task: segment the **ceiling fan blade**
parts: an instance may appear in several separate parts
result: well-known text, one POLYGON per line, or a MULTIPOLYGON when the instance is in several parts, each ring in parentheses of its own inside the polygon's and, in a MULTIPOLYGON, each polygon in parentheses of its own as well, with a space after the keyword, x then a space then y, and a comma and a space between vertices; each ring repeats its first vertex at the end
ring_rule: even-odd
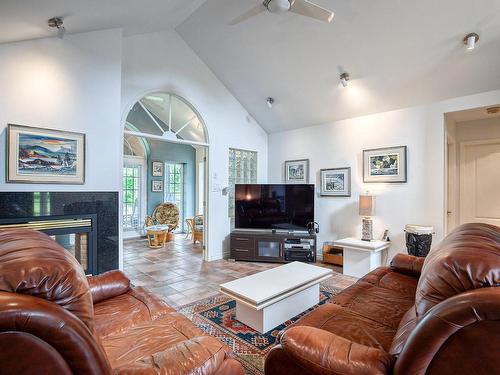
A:
POLYGON ((295 0, 292 4, 290 11, 301 15, 310 17, 322 21, 327 22, 331 22, 334 16, 333 12, 317 5, 306 0, 295 0))
POLYGON ((235 18, 231 21, 230 25, 235 25, 245 21, 267 10, 265 6, 261 4, 250 9, 244 13, 239 16, 235 18))

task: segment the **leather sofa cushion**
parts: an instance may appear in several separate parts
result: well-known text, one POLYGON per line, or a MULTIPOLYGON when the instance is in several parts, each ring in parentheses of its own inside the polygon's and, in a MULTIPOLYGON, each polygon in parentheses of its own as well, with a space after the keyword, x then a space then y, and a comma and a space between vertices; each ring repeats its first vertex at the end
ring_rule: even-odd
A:
POLYGON ((174 375, 193 374, 243 375, 243 368, 236 360, 227 357, 227 347, 215 338, 206 336, 200 336, 189 340, 183 341, 163 351, 149 355, 133 363, 116 368, 112 371, 114 375, 157 375, 170 374, 174 375))
POLYGON ((397 331, 390 348, 389 353, 393 356, 397 356, 401 353, 408 338, 415 328, 417 323, 417 319, 414 305, 405 313, 400 323, 397 331))
POLYGON ((358 282, 330 299, 330 303, 335 303, 349 310, 358 315, 388 327, 395 332, 403 316, 410 307, 414 305, 414 297, 406 295, 390 289, 377 286, 367 282, 358 281, 358 282))
POLYGON ((140 323, 121 332, 102 339, 102 344, 113 369, 121 369, 118 373, 127 373, 124 368, 144 368, 167 367, 172 366, 172 373, 178 373, 173 370, 186 365, 191 370, 182 373, 190 373, 195 369, 205 366, 205 361, 211 361, 220 365, 226 356, 227 347, 215 339, 207 336, 183 315, 175 312, 170 312, 151 322, 140 323))
POLYGON ((348 309, 333 303, 328 303, 317 308, 311 313, 304 316, 296 323, 289 327, 300 326, 308 326, 313 327, 327 331, 356 343, 364 345, 369 347, 381 349, 387 352, 390 347, 393 337, 396 333, 396 329, 386 325, 379 323, 374 320, 366 318, 348 309))
POLYGON ((121 332, 129 328, 145 322, 149 322, 165 314, 175 311, 163 301, 154 295, 139 287, 131 288, 127 293, 105 300, 94 305, 94 313, 95 333, 102 339, 110 335, 121 332))
POLYGON ((396 272, 388 267, 380 267, 369 273, 359 280, 359 281, 368 283, 397 292, 399 296, 404 296, 414 300, 418 281, 419 279, 402 273, 396 272))

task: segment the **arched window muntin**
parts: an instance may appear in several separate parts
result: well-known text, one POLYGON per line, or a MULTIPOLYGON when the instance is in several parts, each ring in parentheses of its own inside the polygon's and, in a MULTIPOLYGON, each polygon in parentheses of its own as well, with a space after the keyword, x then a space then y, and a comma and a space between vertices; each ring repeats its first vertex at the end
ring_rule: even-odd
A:
POLYGON ((127 115, 124 133, 130 136, 139 136, 173 142, 196 145, 207 146, 209 145, 208 133, 204 122, 201 116, 194 106, 184 98, 174 93, 159 91, 155 91, 145 95, 134 104, 127 115))

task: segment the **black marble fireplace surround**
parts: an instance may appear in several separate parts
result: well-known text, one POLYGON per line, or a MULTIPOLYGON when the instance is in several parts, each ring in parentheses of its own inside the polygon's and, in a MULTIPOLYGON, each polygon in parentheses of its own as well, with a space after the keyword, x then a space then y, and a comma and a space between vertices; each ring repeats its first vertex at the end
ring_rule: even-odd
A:
POLYGON ((97 274, 110 270, 118 268, 119 247, 118 206, 118 192, 0 192, 0 223, 4 224, 17 222, 21 219, 30 219, 35 220, 57 218, 74 215, 91 215, 97 219, 97 249, 96 253, 97 257, 97 274))

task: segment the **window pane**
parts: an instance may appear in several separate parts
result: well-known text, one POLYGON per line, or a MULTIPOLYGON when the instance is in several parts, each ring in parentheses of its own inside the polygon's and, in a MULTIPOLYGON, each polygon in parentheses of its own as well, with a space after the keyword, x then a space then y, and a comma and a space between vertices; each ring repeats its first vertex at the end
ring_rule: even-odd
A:
POLYGON ((228 205, 229 209, 229 216, 234 219, 234 187, 236 183, 257 183, 257 153, 253 151, 249 151, 229 148, 229 153, 228 195, 229 203, 228 205))

